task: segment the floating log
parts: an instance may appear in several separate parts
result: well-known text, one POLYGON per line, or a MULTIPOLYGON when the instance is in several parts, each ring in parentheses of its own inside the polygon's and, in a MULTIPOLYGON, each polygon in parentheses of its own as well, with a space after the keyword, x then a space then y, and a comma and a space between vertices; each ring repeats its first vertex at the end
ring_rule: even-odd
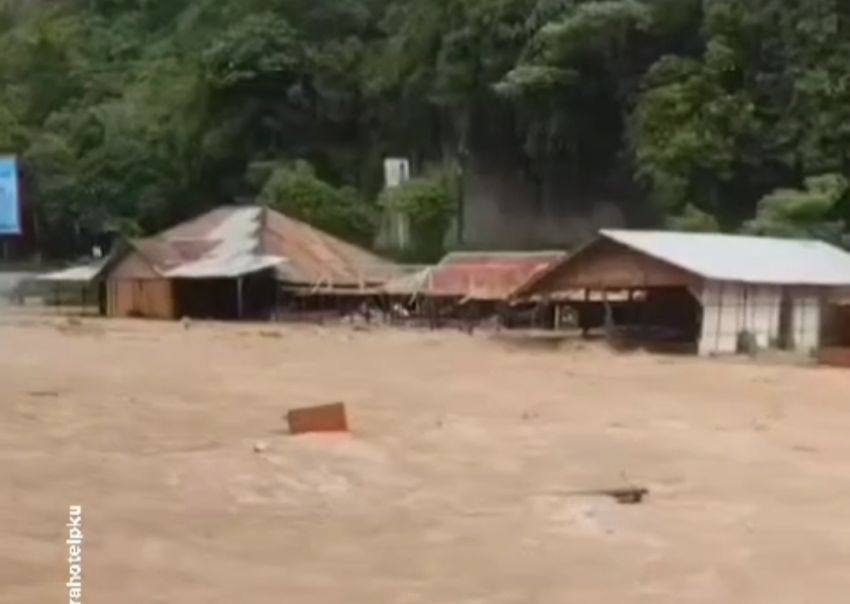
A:
POLYGON ((573 496, 586 496, 609 497, 615 499, 619 504, 626 505, 635 505, 643 503, 644 499, 649 495, 649 489, 641 487, 624 487, 620 488, 587 490, 583 491, 574 491, 567 494, 573 496))

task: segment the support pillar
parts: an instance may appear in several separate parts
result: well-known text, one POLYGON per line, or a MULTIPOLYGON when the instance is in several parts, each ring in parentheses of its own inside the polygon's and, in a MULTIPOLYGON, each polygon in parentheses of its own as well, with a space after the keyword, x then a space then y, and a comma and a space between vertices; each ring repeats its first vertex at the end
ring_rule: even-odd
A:
POLYGON ((243 316, 243 278, 239 277, 237 280, 237 318, 242 320, 243 316))

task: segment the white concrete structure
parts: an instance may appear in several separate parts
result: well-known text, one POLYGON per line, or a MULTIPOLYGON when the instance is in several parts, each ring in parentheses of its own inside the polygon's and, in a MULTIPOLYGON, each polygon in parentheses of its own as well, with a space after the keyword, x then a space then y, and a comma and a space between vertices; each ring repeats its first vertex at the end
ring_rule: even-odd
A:
POLYGON ((850 285, 850 253, 819 241, 779 239, 743 236, 643 231, 601 231, 602 236, 607 239, 699 278, 700 287, 689 287, 703 308, 699 352, 705 355, 735 353, 739 348, 740 336, 745 333, 754 338, 760 348, 779 347, 810 354, 820 347, 822 310, 827 301, 845 293, 850 285))
POLYGON ((710 281, 705 284, 699 298, 703 308, 702 329, 699 350, 703 355, 735 353, 739 347, 739 336, 746 331, 755 338, 759 348, 790 348, 807 355, 818 349, 820 341, 822 304, 827 300, 824 292, 809 288, 769 286, 710 281))
POLYGON ((384 161, 385 183, 385 188, 393 188, 398 187, 410 180, 410 163, 408 159, 402 158, 386 158, 384 161))

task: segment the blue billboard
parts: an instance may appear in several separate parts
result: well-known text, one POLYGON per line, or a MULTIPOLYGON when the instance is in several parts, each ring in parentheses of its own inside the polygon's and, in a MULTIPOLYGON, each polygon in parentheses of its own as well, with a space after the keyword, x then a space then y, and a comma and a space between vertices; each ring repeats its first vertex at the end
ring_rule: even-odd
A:
POLYGON ((0 157, 0 235, 20 235, 22 231, 21 226, 21 217, 17 162, 15 157, 0 157))

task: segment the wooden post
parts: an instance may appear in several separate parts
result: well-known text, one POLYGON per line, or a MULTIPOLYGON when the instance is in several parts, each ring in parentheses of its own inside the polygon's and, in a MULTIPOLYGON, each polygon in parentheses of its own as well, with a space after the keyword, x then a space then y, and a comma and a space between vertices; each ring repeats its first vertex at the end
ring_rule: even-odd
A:
POLYGON ((719 289, 719 298, 717 306, 717 319, 715 335, 715 348, 714 353, 718 352, 722 328, 723 319, 722 315, 723 311, 724 302, 723 298, 725 289, 725 282, 720 282, 719 289))
POLYGON ((607 288, 603 288, 602 293, 602 298, 604 317, 604 330, 606 341, 610 344, 613 339, 613 313, 608 300, 608 292, 607 288))
POLYGON ((243 316, 243 279, 241 276, 237 278, 237 318, 241 319, 243 316))

